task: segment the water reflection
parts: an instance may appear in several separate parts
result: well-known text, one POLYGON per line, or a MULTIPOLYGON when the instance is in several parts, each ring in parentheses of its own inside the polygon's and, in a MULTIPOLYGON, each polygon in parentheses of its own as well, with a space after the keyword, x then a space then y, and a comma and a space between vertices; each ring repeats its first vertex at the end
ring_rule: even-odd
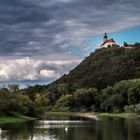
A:
POLYGON ((34 131, 33 133, 34 127, 34 122, 30 121, 32 122, 21 123, 5 124, 1 124, 0 126, 2 130, 2 132, 0 136, 1 138, 1 140, 27 140, 32 139, 33 135, 34 131))
POLYGON ((85 121, 73 120, 46 120, 44 121, 39 121, 37 126, 40 128, 64 128, 75 127, 79 127, 86 126, 84 125, 91 123, 89 121, 85 121))
POLYGON ((56 118, 54 118, 55 120, 36 121, 32 121, 24 123, 6 124, 1 124, 0 127, 0 140, 139 140, 140 138, 140 120, 138 119, 122 120, 124 119, 118 120, 108 120, 108 119, 104 121, 90 121, 74 118, 70 120, 66 118, 62 120, 56 120, 56 118), (66 130, 67 127, 67 132, 66 130))

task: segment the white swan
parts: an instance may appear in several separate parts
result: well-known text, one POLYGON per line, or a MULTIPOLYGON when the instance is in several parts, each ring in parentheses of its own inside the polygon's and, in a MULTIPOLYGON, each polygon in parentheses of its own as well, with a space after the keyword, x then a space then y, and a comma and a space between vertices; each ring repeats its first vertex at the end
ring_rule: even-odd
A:
POLYGON ((65 131, 67 132, 68 131, 68 127, 65 127, 65 131))

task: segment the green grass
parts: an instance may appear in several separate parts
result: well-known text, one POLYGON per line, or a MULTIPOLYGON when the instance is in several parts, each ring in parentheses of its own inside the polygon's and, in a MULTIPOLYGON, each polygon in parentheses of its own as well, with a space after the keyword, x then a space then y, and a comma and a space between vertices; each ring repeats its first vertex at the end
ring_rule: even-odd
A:
POLYGON ((130 118, 134 118, 138 116, 139 115, 128 113, 95 113, 96 116, 100 119, 113 118, 124 118, 125 119, 130 118))
POLYGON ((140 117, 140 115, 128 113, 99 113, 89 112, 85 113, 75 112, 47 112, 46 115, 50 115, 61 116, 76 116, 88 118, 91 119, 89 118, 93 119, 91 118, 95 119, 94 118, 97 120, 110 119, 110 118, 113 119, 120 119, 118 118, 122 119, 120 118, 125 119, 129 119, 130 117, 130 119, 138 117, 140 117))
POLYGON ((54 116, 52 115, 60 117, 58 116, 67 116, 80 117, 90 119, 98 120, 98 119, 95 114, 91 113, 87 113, 75 112, 46 112, 46 115, 50 115, 54 116))
POLYGON ((23 115, 17 114, 19 115, 10 116, 4 115, 0 116, 0 123, 11 123, 22 122, 31 120, 35 120, 35 118, 30 117, 23 115))

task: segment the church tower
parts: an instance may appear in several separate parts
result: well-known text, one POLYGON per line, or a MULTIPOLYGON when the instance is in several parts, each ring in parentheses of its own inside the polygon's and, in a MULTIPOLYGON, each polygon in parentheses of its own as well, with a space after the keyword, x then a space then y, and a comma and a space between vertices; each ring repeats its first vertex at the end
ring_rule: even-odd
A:
POLYGON ((103 38, 103 42, 107 41, 108 39, 107 33, 106 32, 103 38))
POLYGON ((100 47, 104 48, 113 47, 111 46, 116 45, 116 41, 115 43, 114 39, 109 39, 107 35, 107 33, 105 33, 103 37, 103 42, 100 46, 100 47))

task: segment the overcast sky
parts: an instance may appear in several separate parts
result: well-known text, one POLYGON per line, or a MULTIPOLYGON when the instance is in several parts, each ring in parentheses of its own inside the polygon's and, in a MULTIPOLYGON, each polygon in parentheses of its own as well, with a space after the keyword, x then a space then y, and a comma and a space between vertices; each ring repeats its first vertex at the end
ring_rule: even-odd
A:
MULTIPOLYGON (((96 49, 102 40, 102 35, 106 32, 113 36, 117 38, 117 34, 122 31, 123 36, 132 33, 137 27, 137 32, 136 37, 140 32, 140 0, 115 0, 117 1, 109 0, 0 0, 0 83, 9 82, 15 82, 20 81, 20 83, 41 83, 45 84, 59 77, 65 73, 72 69, 82 61, 85 56, 89 54, 96 49)), ((120 41, 118 36, 118 42, 120 41)), ((139 42, 140 40, 136 40, 139 42)))

